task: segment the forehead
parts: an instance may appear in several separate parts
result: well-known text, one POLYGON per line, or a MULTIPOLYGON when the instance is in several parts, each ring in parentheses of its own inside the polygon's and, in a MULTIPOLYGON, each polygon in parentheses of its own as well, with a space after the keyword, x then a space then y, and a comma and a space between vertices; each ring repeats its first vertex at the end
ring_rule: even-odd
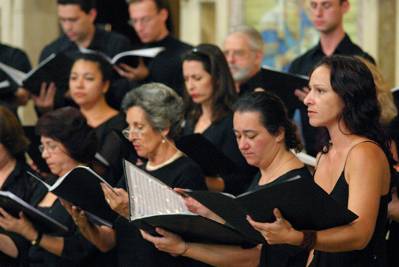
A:
POLYGON ((183 71, 191 71, 200 72, 205 71, 204 66, 202 62, 197 60, 185 60, 183 63, 183 71))
POLYGON ((129 11, 130 17, 136 17, 140 16, 151 15, 157 13, 157 7, 154 1, 150 0, 146 0, 134 3, 133 3, 129 5, 129 11))
POLYGON ((310 77, 310 82, 309 80, 310 85, 321 84, 326 85, 330 85, 330 69, 326 66, 322 65, 322 66, 317 67, 313 72, 310 77))
POLYGON ((45 144, 48 143, 59 143, 59 142, 52 138, 44 136, 42 136, 40 137, 41 143, 45 144))
POLYGON ((138 106, 133 106, 129 108, 126 113, 126 120, 128 124, 140 123, 145 124, 149 124, 149 122, 147 118, 147 114, 144 110, 144 109, 138 106))
POLYGON ((74 17, 78 17, 88 15, 81 9, 79 5, 71 4, 67 4, 69 5, 58 5, 57 8, 58 12, 58 16, 63 18, 74 17))
POLYGON ((263 129, 263 126, 261 122, 261 116, 260 112, 256 111, 235 111, 234 114, 233 121, 234 129, 238 130, 242 129, 243 130, 247 130, 262 127, 263 129))
POLYGON ((241 33, 231 33, 225 40, 224 45, 224 49, 227 50, 243 50, 250 49, 249 39, 248 38, 245 34, 241 33))
POLYGON ((83 69, 84 70, 88 72, 99 72, 100 70, 98 63, 92 61, 81 59, 79 59, 73 64, 72 71, 81 70, 83 69))
POLYGON ((327 3, 332 4, 338 4, 342 1, 340 0, 310 0, 309 3, 314 4, 322 4, 326 3, 327 5, 327 3))

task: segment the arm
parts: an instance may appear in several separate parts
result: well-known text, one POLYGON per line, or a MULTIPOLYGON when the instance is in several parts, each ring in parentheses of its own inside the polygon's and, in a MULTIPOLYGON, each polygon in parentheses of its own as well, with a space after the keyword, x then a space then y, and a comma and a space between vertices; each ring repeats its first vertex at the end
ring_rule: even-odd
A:
POLYGON ((5 254, 11 257, 16 258, 17 258, 19 253, 18 249, 16 245, 10 237, 4 234, 0 234, 0 251, 5 254))
MULTIPOLYGON (((26 218, 22 212, 20 213, 19 218, 16 218, 7 213, 4 209, 0 208, 0 227, 4 228, 7 231, 14 232, 20 235, 26 239, 26 240, 31 241, 36 240, 39 234, 39 233, 34 227, 30 221, 26 218)), ((45 234, 43 234, 41 239, 38 245, 39 245, 43 248, 49 252, 58 256, 61 256, 64 244, 64 239, 61 237, 50 236, 45 234)))
POLYGON ((175 256, 184 256, 215 266, 258 266, 260 258, 260 246, 248 249, 244 249, 238 246, 218 245, 194 243, 187 243, 178 236, 160 228, 156 228, 156 230, 162 237, 155 237, 143 231, 141 231, 143 238, 154 244, 155 247, 160 250, 171 254, 175 256))
MULTIPOLYGON (((378 213, 380 196, 389 190, 389 169, 388 162, 383 152, 375 144, 366 143, 354 148, 349 156, 345 171, 349 186, 349 193, 348 208, 359 216, 355 221, 347 225, 335 227, 317 232, 317 238, 314 248, 318 250, 329 252, 339 252, 363 249, 369 242, 373 234, 378 213)), ((305 235, 301 232, 296 230, 283 218, 278 210, 275 210, 275 215, 277 220, 273 223, 261 223, 248 219, 256 230, 260 231, 269 244, 280 244, 285 243, 299 246, 302 242, 305 235)))

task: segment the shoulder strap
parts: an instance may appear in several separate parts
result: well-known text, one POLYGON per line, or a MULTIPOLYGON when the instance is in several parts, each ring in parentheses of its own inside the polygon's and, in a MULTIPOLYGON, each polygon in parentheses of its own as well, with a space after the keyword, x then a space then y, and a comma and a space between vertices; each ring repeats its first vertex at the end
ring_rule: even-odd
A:
POLYGON ((349 150, 346 156, 345 162, 344 165, 343 171, 345 171, 346 164, 350 154, 353 149, 354 148, 360 144, 368 142, 372 143, 378 146, 379 146, 375 141, 369 140, 363 140, 365 141, 361 141, 353 145, 349 150))

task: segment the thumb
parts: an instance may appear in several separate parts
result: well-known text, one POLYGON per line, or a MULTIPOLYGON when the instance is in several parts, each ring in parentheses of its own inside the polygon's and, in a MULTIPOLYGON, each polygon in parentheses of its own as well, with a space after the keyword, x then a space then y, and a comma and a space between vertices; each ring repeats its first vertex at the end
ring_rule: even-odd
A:
POLYGON ((277 221, 283 220, 284 219, 282 215, 282 214, 278 208, 275 208, 273 211, 273 213, 277 221))

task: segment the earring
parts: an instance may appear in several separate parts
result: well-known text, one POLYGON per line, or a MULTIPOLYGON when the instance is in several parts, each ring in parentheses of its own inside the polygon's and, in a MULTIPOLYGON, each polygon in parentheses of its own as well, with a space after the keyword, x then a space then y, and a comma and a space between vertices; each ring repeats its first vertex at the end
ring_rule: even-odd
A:
POLYGON ((161 143, 164 144, 166 142, 166 138, 163 136, 162 135, 162 139, 161 143))

